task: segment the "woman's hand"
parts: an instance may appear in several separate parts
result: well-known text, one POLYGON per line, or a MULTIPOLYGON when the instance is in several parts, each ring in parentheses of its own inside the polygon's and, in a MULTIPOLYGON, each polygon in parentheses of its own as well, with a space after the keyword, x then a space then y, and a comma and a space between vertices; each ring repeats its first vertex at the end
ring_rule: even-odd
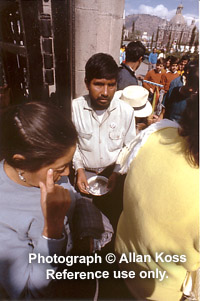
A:
POLYGON ((39 183, 41 194, 41 206, 44 218, 44 224, 43 235, 49 238, 59 239, 62 238, 64 219, 70 205, 70 200, 71 202, 69 191, 58 185, 54 183, 53 176, 53 170, 49 169, 47 173, 46 184, 41 182, 39 183))

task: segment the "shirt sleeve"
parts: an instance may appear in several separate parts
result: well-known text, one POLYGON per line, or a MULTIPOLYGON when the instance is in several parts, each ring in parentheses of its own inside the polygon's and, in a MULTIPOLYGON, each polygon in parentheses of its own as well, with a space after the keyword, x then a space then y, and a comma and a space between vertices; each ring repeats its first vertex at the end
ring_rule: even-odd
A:
MULTIPOLYGON (((22 299, 24 300, 35 299, 39 300, 51 295, 55 281, 53 281, 52 277, 47 278, 47 271, 50 270, 54 274, 60 267, 56 260, 48 263, 44 262, 47 255, 50 261, 55 256, 66 255, 66 246, 68 242, 67 234, 61 239, 45 239, 42 235, 43 222, 38 220, 39 217, 28 220, 28 227, 27 223, 23 223, 24 219, 24 214, 22 217, 22 222, 16 229, 12 224, 5 221, 0 218, 0 234, 1 238, 0 251, 0 300, 2 296, 14 300, 22 299), (40 263, 35 259, 39 259, 40 263)), ((56 183, 62 186, 70 192, 71 202, 67 214, 69 222, 71 222, 76 202, 81 196, 70 183, 68 177, 63 177, 56 183)), ((4 215, 8 216, 10 211, 5 211, 4 215)))
POLYGON ((84 170, 84 165, 82 159, 81 153, 79 149, 78 144, 77 144, 75 152, 73 157, 72 164, 73 162, 73 167, 75 170, 76 172, 79 168, 83 168, 84 170))
POLYGON ((151 63, 151 58, 152 54, 150 52, 149 57, 149 63, 151 63))
POLYGON ((162 74, 161 79, 161 83, 164 87, 162 88, 166 91, 167 82, 167 78, 165 74, 162 74))
POLYGON ((2 287, 9 296, 10 299, 39 299, 49 295, 51 291, 52 278, 47 278, 47 270, 50 269, 54 272, 56 272, 59 264, 42 262, 46 256, 61 255, 66 244, 66 238, 58 240, 48 240, 40 236, 36 242, 30 238, 28 232, 26 237, 20 237, 20 234, 7 227, 7 231, 4 231, 7 236, 7 240, 1 241, 0 254, 1 254, 0 267, 0 282, 2 287), (38 258, 41 257, 41 261, 39 264, 36 260, 32 260, 29 258, 38 258))
MULTIPOLYGON (((118 157, 118 159, 120 155, 134 139, 136 135, 135 119, 134 114, 134 110, 132 110, 130 118, 129 126, 125 136, 124 145, 124 146, 119 153, 118 157)), ((114 169, 114 173, 115 172, 119 173, 120 167, 120 166, 117 162, 114 169)), ((115 161, 118 162, 118 161, 119 160, 115 161)))
MULTIPOLYGON (((149 92, 150 88, 154 89, 154 86, 150 84, 143 82, 143 87, 147 89, 149 92)), ((145 75, 144 80, 152 81, 151 77, 150 72, 147 72, 146 77, 145 75)))
POLYGON ((135 138, 136 134, 135 118, 134 114, 134 110, 132 109, 129 125, 128 129, 125 136, 124 144, 125 146, 127 145, 135 138))
MULTIPOLYGON (((81 153, 79 149, 78 142, 76 145, 76 148, 72 161, 73 168, 75 169, 76 172, 79 168, 84 168, 84 165, 82 159, 81 153)), ((76 116, 74 112, 76 109, 75 103, 73 101, 72 104, 72 121, 74 124, 76 128, 77 131, 77 126, 75 120, 75 116, 76 116)))

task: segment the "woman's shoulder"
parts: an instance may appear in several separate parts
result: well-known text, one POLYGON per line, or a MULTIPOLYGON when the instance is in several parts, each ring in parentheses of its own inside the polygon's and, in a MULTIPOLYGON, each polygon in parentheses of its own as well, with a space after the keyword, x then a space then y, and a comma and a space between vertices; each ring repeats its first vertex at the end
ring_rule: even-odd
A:
POLYGON ((121 153, 117 162, 121 167, 120 173, 124 174, 125 173, 127 172, 133 160, 137 155, 139 151, 145 144, 151 135, 163 129, 168 128, 174 128, 176 133, 179 126, 177 122, 166 119, 164 119, 159 122, 154 123, 146 128, 146 129, 142 130, 135 138, 121 153))

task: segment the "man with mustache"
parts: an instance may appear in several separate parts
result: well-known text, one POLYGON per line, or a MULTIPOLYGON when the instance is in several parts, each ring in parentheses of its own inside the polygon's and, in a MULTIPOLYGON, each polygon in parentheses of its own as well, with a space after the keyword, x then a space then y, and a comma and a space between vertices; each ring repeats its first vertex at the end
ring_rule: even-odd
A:
POLYGON ((90 94, 77 98, 72 101, 72 119, 78 133, 78 143, 73 160, 73 163, 76 174, 76 183, 81 193, 88 194, 88 175, 102 174, 108 177, 108 187, 113 191, 118 175, 115 163, 119 154, 123 147, 129 143, 135 136, 135 124, 134 111, 132 107, 121 100, 114 96, 117 86, 118 67, 113 57, 108 54, 102 53, 97 53, 90 58, 86 64, 85 69, 85 84, 90 94))

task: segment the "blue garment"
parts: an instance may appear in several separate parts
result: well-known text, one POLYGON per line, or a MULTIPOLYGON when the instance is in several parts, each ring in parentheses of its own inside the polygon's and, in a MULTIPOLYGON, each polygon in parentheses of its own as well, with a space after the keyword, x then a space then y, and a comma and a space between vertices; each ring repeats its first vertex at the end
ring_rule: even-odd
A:
POLYGON ((120 48, 120 64, 124 62, 122 61, 125 61, 126 57, 126 52, 121 50, 120 48))
POLYGON ((71 248, 72 236, 71 230, 73 230, 73 237, 81 238, 90 236, 94 238, 98 248, 103 247, 106 243, 110 241, 112 234, 112 227, 106 217, 101 217, 101 213, 98 209, 94 207, 90 200, 82 197, 70 184, 68 177, 62 177, 59 184, 69 191, 71 199, 71 204, 64 221, 63 229, 65 236, 61 239, 45 239, 42 235, 44 224, 44 219, 40 203, 40 189, 37 187, 29 187, 21 185, 13 181, 9 178, 4 170, 4 161, 0 161, 0 166, 0 229, 0 300, 28 300, 32 299, 41 300, 50 300, 57 283, 53 281, 51 277, 47 278, 47 270, 52 270, 56 272, 61 269, 61 265, 57 262, 46 261, 45 263, 39 263, 35 260, 31 261, 30 258, 31 254, 36 257, 43 256, 54 256, 55 253, 58 256, 67 256, 71 248))
POLYGON ((169 98, 171 94, 173 89, 176 87, 182 87, 183 85, 183 78, 184 77, 180 76, 171 81, 168 93, 168 96, 169 98))
POLYGON ((187 103, 187 98, 185 98, 185 96, 180 93, 180 87, 174 87, 172 91, 170 96, 167 100, 166 104, 165 105, 165 113, 164 118, 168 118, 168 119, 177 121, 178 122, 180 121, 182 114, 186 107, 187 103))
POLYGON ((127 65, 123 63, 122 63, 120 67, 119 66, 119 70, 117 82, 117 90, 122 90, 128 86, 133 85, 138 85, 138 81, 135 75, 135 72, 131 70, 131 68, 127 65))
POLYGON ((154 52, 150 53, 149 58, 149 63, 154 64, 158 63, 157 62, 157 60, 158 54, 156 53, 152 53, 154 52))

